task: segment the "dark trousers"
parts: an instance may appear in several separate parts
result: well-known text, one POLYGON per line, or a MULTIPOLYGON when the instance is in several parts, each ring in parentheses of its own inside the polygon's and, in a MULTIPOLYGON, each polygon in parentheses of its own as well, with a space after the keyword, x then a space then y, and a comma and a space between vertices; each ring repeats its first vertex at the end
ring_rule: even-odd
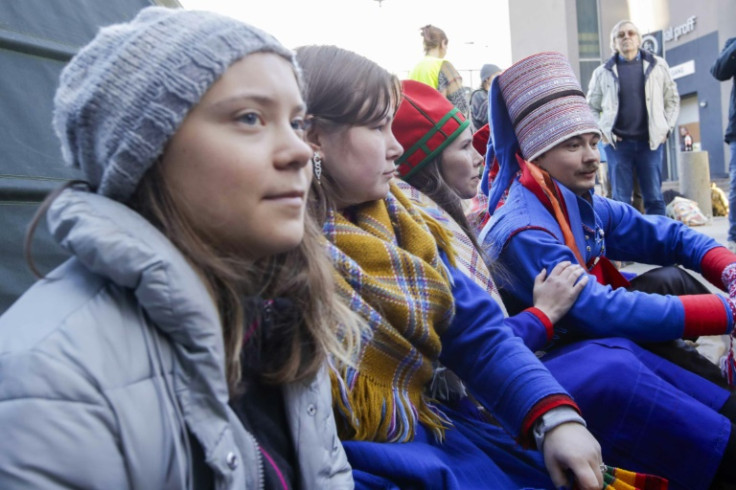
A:
MULTIPOLYGON (((640 345, 659 356, 668 360, 732 392, 725 405, 718 411, 731 421, 731 433, 722 459, 711 486, 711 490, 736 490, 736 465, 732 464, 736 456, 736 393, 728 385, 719 368, 689 345, 679 338, 675 341, 652 343, 641 343, 640 345)), ((680 295, 695 294, 709 294, 710 292, 702 283, 684 270, 678 267, 671 266, 653 269, 637 277, 630 281, 631 285, 628 289, 647 293, 680 295)))
POLYGON ((624 140, 618 142, 616 148, 610 147, 607 153, 609 162, 613 162, 613 166, 609 163, 611 169, 613 199, 624 203, 631 204, 632 193, 634 180, 638 180, 643 198, 646 214, 665 215, 665 207, 661 187, 661 177, 663 157, 663 144, 655 150, 651 150, 648 141, 624 140))
MULTIPOLYGON (((653 269, 631 280, 629 290, 662 295, 678 295, 709 294, 710 292, 701 282, 684 270, 675 266, 667 266, 653 269)), ((682 340, 682 339, 664 342, 641 343, 642 347, 690 371, 695 373, 724 388, 731 390, 721 372, 720 368, 703 356, 692 346, 682 340)))

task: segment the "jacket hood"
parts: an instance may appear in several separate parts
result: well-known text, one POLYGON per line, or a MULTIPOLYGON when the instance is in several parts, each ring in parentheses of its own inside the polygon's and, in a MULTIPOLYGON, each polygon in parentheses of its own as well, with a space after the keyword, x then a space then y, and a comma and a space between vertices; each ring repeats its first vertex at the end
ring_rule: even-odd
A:
POLYGON ((159 330, 171 340, 183 365, 194 365, 201 375, 185 381, 197 392, 192 383, 203 383, 198 388, 224 402, 228 399, 226 383, 208 383, 204 380, 224 380, 224 349, 218 312, 206 288, 191 266, 169 240, 145 219, 125 205, 102 196, 69 188, 58 196, 49 208, 47 219, 50 231, 58 243, 92 272, 104 277, 121 287, 132 290, 142 309, 159 330))
POLYGON ((107 198, 87 192, 69 189, 61 194, 50 207, 47 218, 50 231, 59 244, 78 259, 90 270, 125 288, 132 289, 141 305, 154 322, 177 342, 189 347, 202 345, 201 328, 189 328, 194 325, 209 324, 219 324, 218 314, 207 290, 191 266, 169 240, 144 218, 126 206, 107 198))

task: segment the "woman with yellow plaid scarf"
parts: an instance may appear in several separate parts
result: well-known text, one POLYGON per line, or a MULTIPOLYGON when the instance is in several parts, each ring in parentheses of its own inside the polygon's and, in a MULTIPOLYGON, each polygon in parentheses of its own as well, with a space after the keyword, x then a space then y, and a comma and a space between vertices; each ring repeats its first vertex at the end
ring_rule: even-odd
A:
MULTIPOLYGON (((516 489, 524 487, 555 488, 568 485, 571 473, 581 489, 599 489, 604 485, 600 447, 587 430, 575 403, 507 324, 511 322, 534 323, 541 329, 549 319, 540 311, 523 313, 507 321, 496 301, 457 268, 450 233, 402 194, 392 181, 395 160, 404 152, 391 132, 391 122, 402 93, 397 79, 370 60, 333 46, 311 46, 297 49, 297 59, 304 72, 308 107, 314 121, 308 136, 314 150, 313 162, 317 179, 314 211, 322 221, 328 249, 337 270, 339 294, 370 326, 363 334, 363 345, 350 365, 333 363, 333 400, 340 433, 358 488, 516 489), (454 400, 437 401, 428 393, 440 364, 454 370, 474 399, 461 392, 454 400), (532 451, 535 439, 542 452, 532 451), (486 410, 477 409, 476 399, 486 410)), ((571 286, 579 277, 579 270, 572 267, 553 273, 571 286)), ((564 311, 549 311, 550 316, 562 315, 564 311)))

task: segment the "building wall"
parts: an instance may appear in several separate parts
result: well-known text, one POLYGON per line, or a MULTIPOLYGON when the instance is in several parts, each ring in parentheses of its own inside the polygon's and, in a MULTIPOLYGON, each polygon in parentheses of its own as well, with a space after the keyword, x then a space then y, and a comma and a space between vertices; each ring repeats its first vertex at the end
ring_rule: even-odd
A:
MULTIPOLYGON (((546 0, 542 2, 538 0, 509 0, 509 12, 511 39, 511 48, 512 62, 516 62, 532 54, 543 51, 557 51, 577 59, 575 4, 574 0, 546 0)), ((574 68, 578 63, 573 63, 574 68)))
MULTIPOLYGON (((708 152, 712 178, 722 178, 727 176, 728 147, 723 143, 723 135, 727 122, 731 82, 719 82, 710 75, 710 67, 728 38, 736 36, 736 0, 715 0, 704 2, 695 2, 691 0, 651 0, 644 2, 637 0, 598 0, 601 61, 613 55, 610 48, 610 31, 619 20, 628 19, 636 23, 642 33, 663 30, 665 35, 670 31, 671 39, 664 41, 665 58, 671 67, 686 68, 683 75, 675 79, 681 96, 697 99, 697 110, 701 149, 708 152), (683 28, 693 16, 692 28, 683 28)), ((580 77, 577 35, 577 0, 509 0, 512 58, 514 62, 536 52, 548 50, 560 51, 568 57, 578 77, 580 77)), ((674 169, 674 157, 669 153, 669 167, 663 170, 666 179, 674 169)), ((672 152, 676 151, 678 139, 673 138, 670 145, 672 152)), ((588 80, 580 80, 583 87, 587 87, 588 80)))
POLYGON ((612 54, 610 46, 610 33, 613 27, 618 21, 631 18, 631 14, 629 10, 628 3, 617 0, 599 0, 599 13, 601 20, 600 30, 601 36, 602 56, 603 60, 609 58, 612 54))
MULTIPOLYGON (((68 180, 82 178, 81 171, 63 166, 58 137, 54 135, 52 125, 53 100, 61 71, 69 59, 96 34, 100 26, 130 20, 142 8, 153 4, 179 6, 175 0, 70 0, 52 3, 47 0, 0 1, 0 129, 0 262, 0 315, 37 279, 31 272, 24 256, 24 238, 28 224, 49 192, 68 180)), ((42 220, 33 237, 33 263, 45 274, 68 258, 68 254, 53 239, 42 220)))
POLYGON ((696 96, 698 101, 698 115, 700 134, 701 149, 708 152, 711 177, 725 177, 727 172, 724 161, 723 134, 725 129, 722 120, 722 105, 720 83, 711 76, 710 69, 718 49, 718 32, 712 32, 704 36, 699 37, 676 47, 668 48, 666 54, 668 64, 672 67, 688 63, 694 63, 694 73, 675 79, 681 97, 696 96))

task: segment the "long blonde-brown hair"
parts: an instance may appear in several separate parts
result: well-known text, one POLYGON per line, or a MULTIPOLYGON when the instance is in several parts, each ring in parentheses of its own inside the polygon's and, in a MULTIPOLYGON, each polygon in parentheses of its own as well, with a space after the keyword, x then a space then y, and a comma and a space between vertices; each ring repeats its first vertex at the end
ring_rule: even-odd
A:
POLYGON ((201 235, 192 227, 176 197, 171 193, 162 176, 159 165, 154 165, 144 177, 128 204, 162 231, 187 258, 208 287, 220 313, 226 354, 226 372, 231 391, 238 386, 242 372, 241 359, 246 319, 243 303, 243 297, 256 296, 267 298, 282 297, 291 300, 300 314, 299 320, 286 331, 286 338, 279 338, 278 358, 269 360, 259 375, 266 383, 279 384, 311 377, 320 369, 329 353, 348 363, 359 338, 359 322, 349 309, 340 302, 335 295, 331 266, 322 242, 323 238, 312 218, 306 217, 304 238, 300 245, 291 251, 254 261, 219 250, 216 244, 201 235))
MULTIPOLYGON (((231 394, 239 392, 242 374, 241 357, 247 317, 243 301, 245 297, 251 296, 288 298, 299 312, 298 320, 279 332, 287 334, 278 339, 275 359, 267 359, 258 375, 265 383, 280 384, 313 377, 324 363, 328 354, 349 365, 360 338, 361 320, 334 295, 333 270, 323 244, 321 232, 311 217, 306 217, 304 238, 300 245, 291 251, 256 261, 223 253, 212 242, 201 236, 191 225, 163 178, 158 164, 154 164, 141 181, 137 189, 127 204, 158 228, 180 250, 204 281, 217 307, 220 316, 225 348, 225 369, 231 394)), ((36 277, 43 277, 33 263, 31 248, 35 229, 54 199, 66 188, 82 185, 89 189, 84 181, 70 181, 52 193, 42 202, 30 223, 25 237, 24 252, 29 266, 36 277)))
MULTIPOLYGON (((397 77, 370 59, 351 51, 332 45, 310 45, 296 48, 296 58, 302 70, 306 94, 305 98, 312 121, 313 131, 319 128, 327 132, 339 132, 353 126, 368 126, 382 120, 398 107, 401 95, 401 84, 397 77)), ((313 204, 311 210, 318 222, 324 222, 329 209, 334 209, 334 201, 344 199, 343 192, 335 183, 327 171, 323 171, 320 183, 313 180, 312 191, 313 204)))

